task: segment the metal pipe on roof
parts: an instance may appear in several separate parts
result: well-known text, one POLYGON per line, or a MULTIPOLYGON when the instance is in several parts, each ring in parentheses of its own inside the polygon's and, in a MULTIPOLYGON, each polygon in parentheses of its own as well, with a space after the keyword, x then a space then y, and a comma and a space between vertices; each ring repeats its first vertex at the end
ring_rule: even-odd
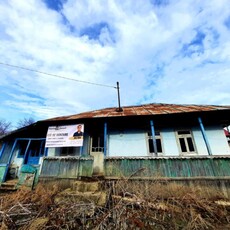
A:
POLYGON ((119 88, 120 90, 119 86, 119 82, 117 82, 117 86, 116 89, 117 87, 118 99, 118 107, 117 112, 121 112, 124 110, 121 108, 120 101, 120 92, 119 88))
POLYGON ((212 153, 210 145, 207 137, 206 132, 203 125, 202 120, 199 116, 198 118, 198 122, 199 120, 200 127, 202 134, 203 137, 206 145, 207 150, 209 155, 212 155, 212 153))

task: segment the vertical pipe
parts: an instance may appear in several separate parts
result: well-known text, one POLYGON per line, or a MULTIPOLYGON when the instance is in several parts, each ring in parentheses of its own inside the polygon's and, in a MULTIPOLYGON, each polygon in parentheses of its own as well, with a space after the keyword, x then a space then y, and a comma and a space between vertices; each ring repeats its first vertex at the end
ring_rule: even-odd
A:
POLYGON ((208 143, 208 139, 203 125, 202 120, 199 116, 198 118, 198 122, 199 120, 200 127, 202 134, 203 137, 206 145, 207 150, 209 155, 213 155, 212 154, 209 142, 208 143))
POLYGON ((117 87, 118 99, 118 110, 116 111, 120 112, 124 110, 121 108, 120 101, 120 92, 119 88, 120 90, 119 86, 119 82, 117 82, 117 86, 116 89, 117 87))
POLYGON ((153 147, 155 155, 157 155, 157 147, 155 135, 155 131, 154 124, 153 120, 150 120, 151 132, 153 143, 153 147))
POLYGON ((106 156, 107 152, 107 124, 105 121, 104 126, 104 156, 106 156))

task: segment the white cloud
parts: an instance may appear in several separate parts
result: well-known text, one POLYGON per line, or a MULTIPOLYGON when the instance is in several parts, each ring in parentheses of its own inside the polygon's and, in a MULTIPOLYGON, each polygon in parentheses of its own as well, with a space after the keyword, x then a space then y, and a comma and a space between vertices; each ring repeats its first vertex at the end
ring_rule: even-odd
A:
MULTIPOLYGON (((98 1, 74 0, 66 1, 61 12, 49 9, 43 1, 30 0, 26 1, 9 0, 0 4, 0 62, 21 66, 75 79, 116 86, 116 81, 120 82, 122 103, 127 105, 140 103, 161 102, 170 103, 229 104, 230 99, 229 88, 230 56, 229 29, 223 24, 230 14, 227 0, 183 1, 183 0, 161 5, 153 5, 149 0, 137 1, 113 1, 102 0, 98 1), (85 29, 90 33, 95 34, 95 39, 90 39, 87 34, 80 36, 85 29), (202 40, 199 34, 204 34, 202 40), (196 43, 192 44, 196 38, 196 43)), ((39 119, 76 113, 88 110, 117 106, 117 99, 116 90, 112 88, 107 88, 70 81, 4 66, 0 66, 0 85, 4 87, 3 94, 0 100, 4 116, 8 116, 5 110, 15 110, 15 120, 25 114, 34 114, 39 119)))

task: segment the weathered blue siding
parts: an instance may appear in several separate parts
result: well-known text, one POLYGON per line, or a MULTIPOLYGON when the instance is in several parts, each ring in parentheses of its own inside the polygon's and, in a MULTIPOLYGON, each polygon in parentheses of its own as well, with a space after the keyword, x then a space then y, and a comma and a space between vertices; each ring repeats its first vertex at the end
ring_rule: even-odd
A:
POLYGON ((108 156, 148 156, 147 137, 147 133, 142 131, 143 132, 127 131, 121 131, 119 132, 115 132, 109 133, 108 138, 108 156))
POLYGON ((87 177, 91 177, 93 172, 93 158, 81 157, 45 157, 43 161, 40 177, 44 177, 65 178, 70 178, 87 177))
POLYGON ((175 157, 167 158, 159 157, 157 158, 106 158, 104 168, 105 166, 105 176, 114 178, 121 177, 128 177, 155 178, 192 178, 201 177, 205 178, 212 177, 230 177, 230 157, 207 157, 187 158, 175 157))

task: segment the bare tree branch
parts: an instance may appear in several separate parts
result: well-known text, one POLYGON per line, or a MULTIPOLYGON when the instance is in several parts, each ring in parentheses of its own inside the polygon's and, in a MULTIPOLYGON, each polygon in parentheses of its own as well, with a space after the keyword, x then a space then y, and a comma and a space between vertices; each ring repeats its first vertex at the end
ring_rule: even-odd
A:
POLYGON ((12 124, 10 123, 12 122, 9 122, 4 119, 0 119, 0 136, 7 134, 9 132, 10 132, 12 124))
POLYGON ((28 118, 24 118, 18 121, 17 126, 17 128, 21 128, 32 124, 36 122, 35 121, 34 118, 30 117, 28 118))

